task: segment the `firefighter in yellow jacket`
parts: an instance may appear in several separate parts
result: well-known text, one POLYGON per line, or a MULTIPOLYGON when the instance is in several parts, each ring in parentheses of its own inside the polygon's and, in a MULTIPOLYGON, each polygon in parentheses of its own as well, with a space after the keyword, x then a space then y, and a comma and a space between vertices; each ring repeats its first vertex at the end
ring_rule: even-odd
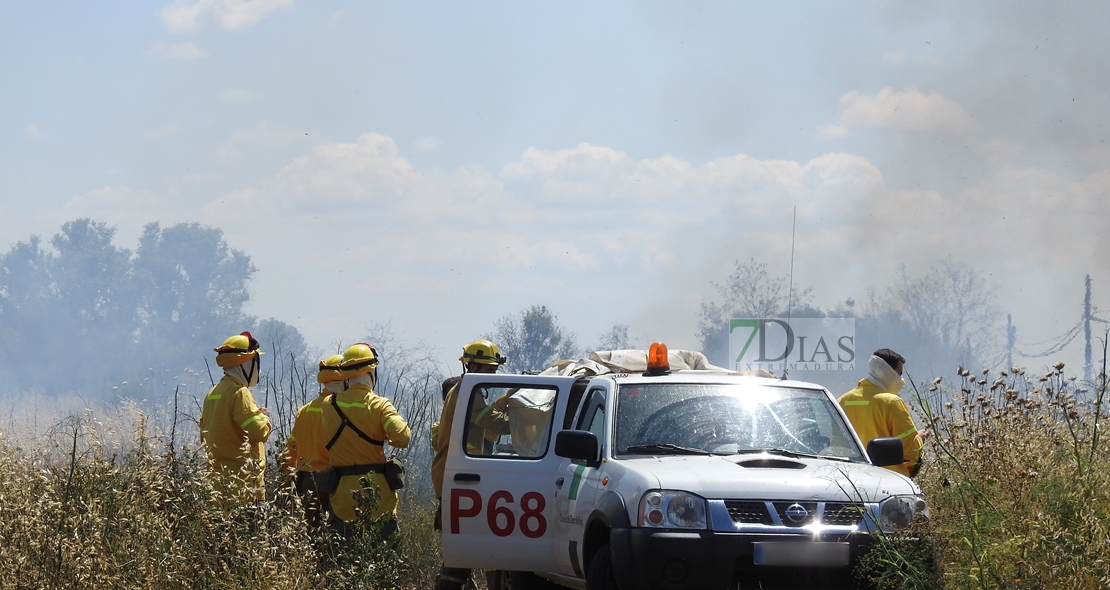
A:
POLYGON ((319 362, 317 380, 322 385, 319 395, 299 409, 283 455, 286 469, 294 474, 296 490, 303 500, 310 525, 319 523, 319 515, 328 510, 328 495, 319 493, 313 475, 331 466, 330 453, 326 447, 330 437, 325 433, 322 416, 323 407, 328 395, 339 393, 345 389, 345 381, 340 369, 342 355, 334 355, 319 362))
POLYGON ((248 331, 229 338, 220 346, 215 348, 217 365, 224 369, 224 375, 205 398, 199 422, 201 438, 208 457, 208 464, 226 493, 244 501, 264 499, 265 442, 271 431, 268 409, 257 406, 249 388, 258 384, 261 352, 258 343, 248 331))
POLYGON ((891 349, 880 349, 871 356, 868 363, 868 376, 858 382, 857 387, 841 396, 839 401, 861 441, 866 445, 870 440, 883 437, 897 437, 903 441, 904 463, 886 467, 907 476, 916 476, 922 455, 924 438, 917 430, 906 404, 897 394, 905 384, 902 376, 905 358, 891 349))
MULTIPOLYGON (((503 396, 487 406, 483 397, 479 395, 474 398, 469 419, 472 425, 467 437, 466 444, 468 453, 484 454, 487 441, 509 431, 508 417, 505 413, 509 396, 503 396)), ((449 444, 452 434, 452 424, 457 405, 459 384, 457 380, 446 394, 440 420, 436 423, 433 444, 434 457, 431 467, 432 482, 437 501, 437 508, 434 525, 437 531, 441 528, 441 501, 443 482, 449 444)), ((463 354, 459 359, 463 366, 463 373, 496 373, 499 367, 507 361, 496 344, 488 340, 477 340, 463 347, 463 354)), ((445 567, 442 563, 436 590, 463 590, 471 573, 470 569, 445 567)))
POLYGON ((341 393, 330 395, 324 404, 322 414, 324 431, 329 437, 331 464, 339 472, 340 478, 336 491, 331 495, 331 509, 334 516, 342 522, 332 522, 341 533, 350 533, 345 523, 358 519, 359 495, 367 497, 359 480, 366 477, 379 493, 379 503, 369 517, 376 518, 388 515, 389 519, 382 530, 383 536, 389 537, 396 529, 397 491, 389 488, 385 474, 386 457, 384 451, 385 442, 396 448, 408 447, 411 434, 407 424, 388 399, 373 393, 377 378, 378 354, 369 344, 359 343, 348 348, 342 356, 341 371, 349 386, 341 393))

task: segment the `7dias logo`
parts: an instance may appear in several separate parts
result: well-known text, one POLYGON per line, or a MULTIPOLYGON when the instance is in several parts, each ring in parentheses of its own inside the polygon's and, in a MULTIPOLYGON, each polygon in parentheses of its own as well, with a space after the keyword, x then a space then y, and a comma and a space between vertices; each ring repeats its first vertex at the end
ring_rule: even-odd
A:
POLYGON ((731 319, 729 326, 729 349, 733 370, 750 370, 761 369, 781 374, 786 371, 854 370, 855 350, 855 335, 854 318, 802 318, 798 319, 731 319))

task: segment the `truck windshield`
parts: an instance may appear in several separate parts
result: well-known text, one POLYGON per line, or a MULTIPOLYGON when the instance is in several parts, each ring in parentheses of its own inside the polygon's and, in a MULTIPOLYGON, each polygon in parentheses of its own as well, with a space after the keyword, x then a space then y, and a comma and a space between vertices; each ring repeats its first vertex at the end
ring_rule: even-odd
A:
POLYGON ((764 449, 841 458, 856 461, 865 460, 847 425, 841 418, 833 402, 823 391, 797 388, 739 384, 698 384, 660 383, 656 384, 623 384, 619 389, 615 437, 617 453, 641 454, 647 449, 677 448, 719 454, 747 453, 764 449))

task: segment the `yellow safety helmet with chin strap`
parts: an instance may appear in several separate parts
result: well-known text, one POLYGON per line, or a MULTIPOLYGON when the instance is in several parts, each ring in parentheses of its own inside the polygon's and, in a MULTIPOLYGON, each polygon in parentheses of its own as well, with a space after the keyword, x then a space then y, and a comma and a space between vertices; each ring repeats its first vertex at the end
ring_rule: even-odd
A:
POLYGON ((342 355, 337 354, 319 362, 317 381, 322 384, 344 380, 340 365, 343 359, 342 355))
POLYGON ((482 339, 484 340, 477 340, 463 347, 463 355, 458 359, 466 365, 471 362, 487 365, 499 366, 507 362, 507 358, 501 355, 498 346, 491 341, 482 339))
POLYGON ((218 366, 224 368, 235 367, 246 363, 264 353, 260 349, 260 344, 247 330, 240 334, 230 337, 220 346, 213 349, 217 354, 216 361, 218 366))
POLYGON ((366 343, 356 343, 345 350, 341 358, 340 368, 344 379, 351 379, 369 373, 375 370, 379 363, 379 356, 376 350, 370 345, 366 343))

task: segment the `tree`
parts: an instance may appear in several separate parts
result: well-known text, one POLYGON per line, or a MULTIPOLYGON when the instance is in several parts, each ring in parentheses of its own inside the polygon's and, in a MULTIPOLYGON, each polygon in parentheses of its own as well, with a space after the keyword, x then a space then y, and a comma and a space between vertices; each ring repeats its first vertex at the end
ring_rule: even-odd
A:
POLYGON ((89 330, 100 331, 103 325, 129 322, 135 311, 130 298, 130 251, 115 247, 112 243, 116 228, 84 218, 65 223, 60 232, 50 240, 57 254, 52 260, 50 272, 59 304, 70 314, 69 319, 89 330))
POLYGON ((904 265, 900 269, 893 286, 888 289, 885 298, 874 298, 870 315, 874 318, 886 318, 887 323, 897 323, 914 336, 913 341, 933 343, 916 366, 928 366, 932 370, 951 371, 958 363, 968 367, 989 366, 1000 353, 999 342, 1001 312, 996 303, 996 287, 986 284, 981 274, 967 264, 948 257, 916 278, 909 276, 904 265))
POLYGON ((40 238, 32 236, 25 242, 19 242, 0 258, 0 343, 0 376, 6 384, 24 385, 32 383, 36 369, 29 366, 34 355, 27 352, 48 350, 51 340, 48 333, 56 327, 51 312, 54 295, 50 270, 51 257, 40 246, 40 238))
POLYGON ((598 351, 615 350, 622 350, 631 348, 629 333, 629 329, 628 324, 614 323, 609 330, 602 335, 597 344, 593 346, 590 350, 598 351))
POLYGON ((17 244, 0 260, 0 320, 5 328, 0 340, 7 366, 6 372, 17 384, 62 387, 73 387, 90 382, 104 381, 110 367, 127 346, 135 315, 134 301, 130 297, 130 252, 112 245, 116 228, 85 218, 65 223, 50 241, 54 253, 42 249, 37 235, 17 244), (35 351, 52 350, 63 344, 67 353, 74 361, 63 371, 44 371, 31 360, 35 351))
POLYGON ((823 313, 812 305, 812 286, 790 294, 789 273, 776 277, 770 276, 767 263, 759 263, 752 256, 745 262, 737 261, 731 274, 723 284, 711 283, 720 300, 702 302, 697 336, 701 339, 703 351, 711 363, 728 366, 728 326, 730 318, 762 318, 795 317, 823 317, 823 313))
POLYGON ((57 254, 51 258, 50 271, 54 294, 55 317, 60 324, 52 337, 68 343, 71 353, 82 362, 72 364, 66 376, 72 385, 103 379, 112 372, 109 368, 117 365, 130 346, 130 336, 135 327, 137 308, 131 277, 131 252, 112 245, 116 229, 104 223, 85 218, 65 223, 50 241, 57 254))
POLYGON ((495 342, 507 358, 506 369, 512 373, 547 369, 555 360, 573 358, 579 355, 579 349, 574 340, 574 336, 568 333, 559 325, 557 317, 542 305, 535 305, 516 314, 504 317, 497 321, 495 333, 482 336, 495 342))
POLYGON ((147 225, 140 239, 134 262, 136 287, 141 300, 142 314, 138 337, 157 359, 150 362, 167 363, 177 357, 177 367, 192 363, 183 359, 196 360, 228 336, 246 329, 251 322, 241 311, 250 296, 246 285, 256 270, 247 255, 228 246, 221 230, 196 223, 182 223, 163 229, 156 222, 147 225))
POLYGON ((246 327, 259 342, 264 352, 275 355, 288 356, 307 362, 313 361, 307 358, 308 348, 303 336, 296 327, 274 318, 262 320, 254 320, 246 327))
MULTIPOLYGON (((196 224, 180 224, 163 229, 155 222, 146 227, 136 252, 114 246, 115 227, 85 218, 65 223, 50 241, 53 251, 45 250, 37 235, 16 244, 0 257, 0 375, 6 387, 40 387, 55 391, 65 388, 97 389, 111 382, 132 381, 132 388, 141 379, 173 371, 175 375, 184 368, 203 368, 203 358, 228 336, 253 326, 256 321, 241 312, 248 297, 247 284, 255 270, 247 255, 228 247, 220 230, 196 224), (45 365, 37 358, 62 349, 68 361, 63 365, 45 365)), ((284 347, 304 349, 303 338, 292 328, 274 320, 258 323, 263 331, 281 332, 284 347)))

